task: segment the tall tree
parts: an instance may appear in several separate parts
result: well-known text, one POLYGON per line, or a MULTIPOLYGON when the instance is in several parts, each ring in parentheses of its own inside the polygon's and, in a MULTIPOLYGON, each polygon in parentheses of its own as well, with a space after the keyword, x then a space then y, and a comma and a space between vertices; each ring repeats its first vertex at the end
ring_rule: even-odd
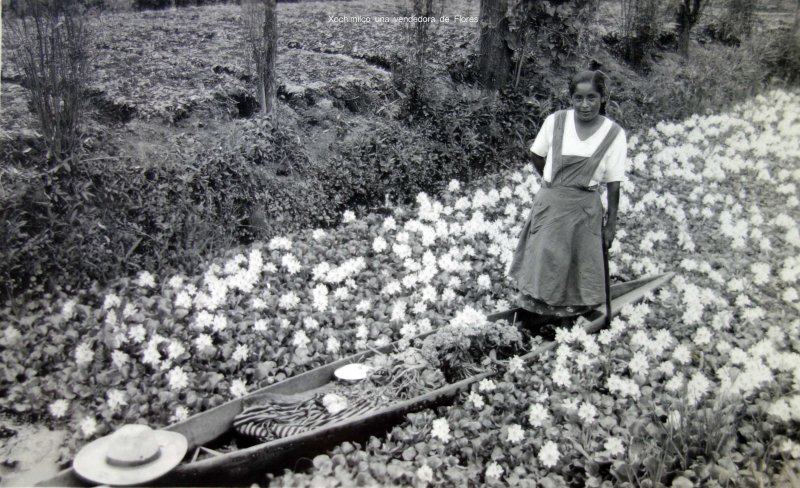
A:
POLYGON ((255 67, 256 77, 256 89, 258 100, 262 114, 267 115, 273 114, 275 106, 276 93, 275 66, 277 54, 277 15, 276 0, 246 0, 242 3, 246 33, 246 38, 249 45, 251 58, 255 67))
POLYGON ((480 34, 478 68, 479 80, 486 89, 496 90, 502 87, 507 83, 511 70, 513 53, 507 42, 509 35, 509 21, 507 16, 508 0, 481 0, 480 9, 480 23, 481 29, 480 34))
POLYGON ((699 21, 702 13, 705 8, 710 2, 710 0, 680 0, 676 17, 676 21, 678 30, 678 44, 679 52, 684 56, 688 56, 689 50, 690 33, 699 21))

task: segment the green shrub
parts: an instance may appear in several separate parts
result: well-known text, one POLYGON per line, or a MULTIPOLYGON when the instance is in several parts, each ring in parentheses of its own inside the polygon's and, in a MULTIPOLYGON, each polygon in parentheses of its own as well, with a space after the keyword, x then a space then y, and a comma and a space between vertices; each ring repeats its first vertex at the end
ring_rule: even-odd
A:
POLYGON ((769 48, 763 61, 766 66, 769 75, 784 79, 792 83, 797 83, 800 79, 800 34, 795 27, 784 26, 770 33, 768 37, 770 39, 769 48))
POLYGON ((48 159, 54 163, 71 158, 80 146, 80 126, 85 108, 85 94, 89 73, 89 47, 91 38, 84 1, 76 0, 51 1, 47 0, 27 0, 18 4, 11 11, 17 15, 6 16, 3 20, 9 31, 9 38, 12 48, 9 52, 12 63, 22 76, 22 83, 28 90, 28 99, 46 145, 48 159))

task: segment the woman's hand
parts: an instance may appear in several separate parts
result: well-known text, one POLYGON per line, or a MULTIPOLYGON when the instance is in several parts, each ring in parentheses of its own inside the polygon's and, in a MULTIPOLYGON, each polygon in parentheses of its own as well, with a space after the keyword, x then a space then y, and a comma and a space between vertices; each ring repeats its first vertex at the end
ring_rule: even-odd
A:
POLYGON ((606 249, 610 249, 613 243, 615 237, 616 229, 615 230, 616 225, 615 223, 611 224, 607 224, 603 226, 603 230, 602 235, 606 248, 606 249))

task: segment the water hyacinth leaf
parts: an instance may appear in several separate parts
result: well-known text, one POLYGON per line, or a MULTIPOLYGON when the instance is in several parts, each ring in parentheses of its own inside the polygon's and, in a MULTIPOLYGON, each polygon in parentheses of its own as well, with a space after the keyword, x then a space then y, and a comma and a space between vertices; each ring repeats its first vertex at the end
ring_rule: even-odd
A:
POLYGON ((405 461, 410 461, 414 460, 417 455, 417 450, 413 447, 409 447, 403 451, 402 456, 405 461))

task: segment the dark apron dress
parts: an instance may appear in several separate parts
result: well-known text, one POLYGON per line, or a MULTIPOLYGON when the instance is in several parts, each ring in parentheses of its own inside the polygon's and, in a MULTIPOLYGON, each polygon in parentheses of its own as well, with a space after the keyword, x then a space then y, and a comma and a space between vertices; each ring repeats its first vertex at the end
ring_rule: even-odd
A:
POLYGON ((616 122, 591 157, 562 155, 563 136, 567 111, 561 111, 556 114, 553 138, 551 182, 544 182, 544 186, 535 195, 531 212, 521 232, 519 242, 513 258, 509 274, 517 283, 522 307, 532 312, 545 315, 570 316, 584 313, 605 300, 605 292, 603 270, 602 230, 603 208, 597 186, 588 186, 601 160, 621 129, 616 122))

